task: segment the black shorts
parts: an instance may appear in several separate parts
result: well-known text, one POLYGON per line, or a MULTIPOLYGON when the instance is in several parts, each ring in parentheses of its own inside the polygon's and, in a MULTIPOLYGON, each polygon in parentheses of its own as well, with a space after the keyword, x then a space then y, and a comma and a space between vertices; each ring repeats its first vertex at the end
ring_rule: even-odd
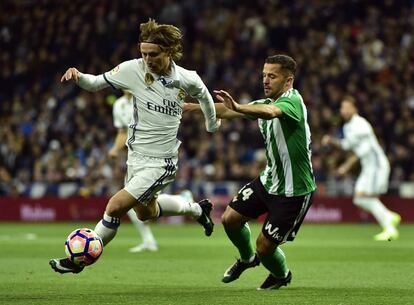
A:
POLYGON ((236 211, 244 216, 251 218, 257 218, 261 215, 267 212, 268 214, 264 222, 262 229, 263 234, 269 239, 279 244, 289 241, 293 241, 312 202, 313 191, 303 196, 289 197, 268 194, 258 177, 247 184, 239 191, 237 195, 229 205, 236 211))

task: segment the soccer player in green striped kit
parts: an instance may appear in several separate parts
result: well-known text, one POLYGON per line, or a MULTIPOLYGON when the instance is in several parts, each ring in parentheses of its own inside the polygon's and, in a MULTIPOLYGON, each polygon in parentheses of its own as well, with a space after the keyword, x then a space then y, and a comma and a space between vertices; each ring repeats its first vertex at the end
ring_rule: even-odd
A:
MULTIPOLYGON (((217 117, 227 119, 240 118, 257 119, 262 134, 264 138, 266 149, 267 166, 260 175, 241 189, 226 209, 222 217, 222 222, 229 238, 240 253, 241 258, 226 270, 222 282, 228 283, 238 279, 242 272, 248 268, 255 267, 261 263, 270 273, 259 289, 277 289, 290 283, 293 274, 288 267, 284 253, 279 246, 287 241, 293 241, 306 214, 312 202, 312 194, 316 188, 311 163, 311 136, 307 118, 307 111, 302 98, 298 91, 293 88, 294 77, 296 69, 296 63, 291 57, 284 55, 276 55, 266 58, 263 70, 263 82, 265 98, 254 101, 247 105, 238 104, 228 92, 221 90, 215 92, 217 99, 223 103, 215 103, 217 117), (251 241, 251 235, 248 223, 251 219, 255 219, 264 213, 268 213, 261 232, 256 241, 256 251, 251 241)), ((184 110, 198 109, 197 105, 189 105, 184 110)))

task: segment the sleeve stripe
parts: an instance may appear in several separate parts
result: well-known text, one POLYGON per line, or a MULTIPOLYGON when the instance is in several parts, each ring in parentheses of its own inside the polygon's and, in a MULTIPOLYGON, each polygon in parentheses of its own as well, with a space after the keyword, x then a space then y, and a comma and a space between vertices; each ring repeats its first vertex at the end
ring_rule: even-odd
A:
POLYGON ((118 90, 107 78, 105 74, 106 73, 103 74, 104 80, 113 88, 111 89, 118 90))

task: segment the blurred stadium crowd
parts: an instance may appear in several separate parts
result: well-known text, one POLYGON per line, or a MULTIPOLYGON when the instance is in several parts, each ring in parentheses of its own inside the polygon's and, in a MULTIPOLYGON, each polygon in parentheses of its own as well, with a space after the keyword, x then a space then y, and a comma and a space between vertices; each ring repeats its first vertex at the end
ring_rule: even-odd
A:
MULTIPOLYGON (((244 102, 262 97, 261 71, 265 56, 284 52, 297 60, 299 66, 294 87, 300 90, 308 107, 313 141, 313 164, 320 191, 333 194, 345 191, 343 180, 335 176, 335 169, 344 157, 341 152, 321 149, 320 140, 324 133, 340 133, 339 103, 343 94, 353 94, 359 102, 360 111, 372 124, 391 162, 393 186, 403 181, 414 181, 414 119, 414 1, 374 1, 288 1, 274 0, 238 1, 222 0, 198 1, 182 0, 136 1, 28 0, 23 1, 0 1, 0 82, 0 195, 16 196, 42 194, 57 194, 62 183, 69 185, 66 194, 102 195, 121 187, 125 168, 120 160, 116 163, 108 161, 107 154, 115 135, 111 104, 121 94, 108 89, 92 94, 79 90, 75 84, 60 84, 60 77, 68 67, 73 66, 83 72, 98 74, 108 71, 122 61, 141 56, 137 52, 139 24, 151 17, 162 23, 169 23, 179 26, 185 34, 184 59, 178 64, 198 71, 210 89, 227 89, 244 102)), ((263 165, 263 144, 256 122, 241 120, 224 123, 221 132, 211 135, 206 133, 202 118, 184 113, 179 137, 183 142, 180 154, 180 169, 177 183, 181 188, 205 181, 245 181, 255 176, 263 165)), ((352 184, 352 176, 344 179, 352 184)))

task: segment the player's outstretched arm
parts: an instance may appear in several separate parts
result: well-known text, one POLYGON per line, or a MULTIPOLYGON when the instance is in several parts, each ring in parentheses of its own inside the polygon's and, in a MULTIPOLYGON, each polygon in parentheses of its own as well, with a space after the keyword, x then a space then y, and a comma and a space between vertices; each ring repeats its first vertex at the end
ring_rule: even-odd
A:
POLYGON ((82 73, 75 68, 72 67, 67 70, 64 74, 61 79, 61 82, 68 81, 72 80, 75 81, 78 86, 88 91, 95 92, 105 88, 109 86, 109 84, 107 83, 102 75, 94 76, 96 75, 86 74, 82 73))
POLYGON ((224 106, 233 111, 238 113, 252 117, 268 120, 278 117, 281 117, 283 114, 282 110, 278 107, 274 105, 270 104, 269 105, 263 104, 252 104, 244 105, 237 103, 229 93, 223 90, 215 90, 216 98, 223 103, 224 106))
POLYGON ((354 166, 359 160, 358 156, 357 156, 353 154, 338 168, 337 173, 339 176, 343 176, 347 174, 354 166))
POLYGON ((337 148, 342 149, 343 149, 341 142, 341 140, 333 137, 330 135, 324 135, 322 138, 321 142, 322 146, 329 146, 331 145, 337 148))
MULTIPOLYGON (((221 103, 215 103, 214 105, 216 112, 216 114, 217 118, 222 119, 245 118, 245 115, 231 110, 226 107, 221 103)), ((185 103, 183 108, 183 112, 185 112, 202 113, 200 105, 198 104, 189 103, 185 103)))

